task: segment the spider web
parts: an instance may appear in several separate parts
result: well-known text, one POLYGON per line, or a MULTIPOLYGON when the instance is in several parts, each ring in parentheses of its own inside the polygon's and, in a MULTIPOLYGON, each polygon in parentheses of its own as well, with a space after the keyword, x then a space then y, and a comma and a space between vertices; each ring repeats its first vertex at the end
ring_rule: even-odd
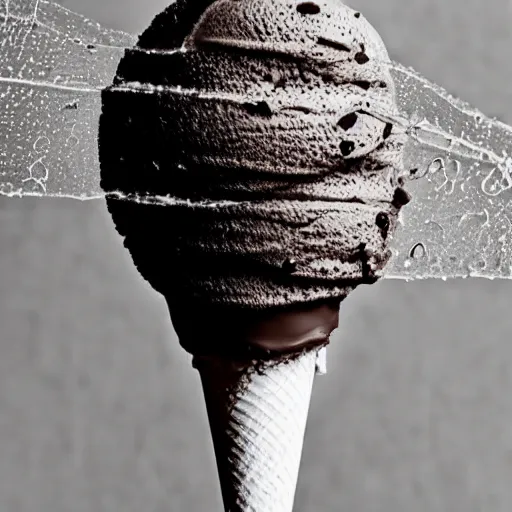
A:
MULTIPOLYGON (((400 223, 391 243, 393 257, 386 268, 384 277, 410 279, 478 276, 492 278, 512 278, 512 258, 510 242, 512 233, 512 215, 509 211, 512 183, 511 168, 512 128, 483 114, 408 68, 394 62, 389 62, 395 79, 401 116, 391 120, 409 135, 405 158, 406 169, 411 170, 406 186, 414 200, 401 211, 400 223)), ((97 140, 98 121, 101 109, 100 90, 111 83, 125 49, 136 44, 136 36, 109 29, 55 4, 42 0, 0 0, 0 195, 13 197, 34 196, 67 197, 82 200, 101 198, 97 140)), ((156 198, 125 198, 129 200, 169 203, 176 199, 156 198)))

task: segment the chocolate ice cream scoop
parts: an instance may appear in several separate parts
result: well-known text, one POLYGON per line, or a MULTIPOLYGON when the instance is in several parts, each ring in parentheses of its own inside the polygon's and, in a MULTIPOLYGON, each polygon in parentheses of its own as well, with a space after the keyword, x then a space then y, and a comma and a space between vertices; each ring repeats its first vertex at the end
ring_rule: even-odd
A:
POLYGON ((410 199, 399 186, 404 138, 391 122, 397 111, 392 80, 387 68, 387 53, 378 35, 360 14, 336 1, 302 2, 287 0, 178 0, 159 16, 120 63, 114 85, 104 91, 99 141, 102 179, 110 213, 141 274, 165 296, 181 345, 194 355, 194 365, 201 375, 225 508, 229 512, 292 512, 314 374, 321 366, 321 350, 338 324, 339 303, 359 284, 375 282, 388 258, 388 240, 396 225, 399 208, 410 199), (142 196, 139 202, 123 200, 121 196, 142 196))
MULTIPOLYGON (((285 308, 302 312, 306 304, 325 312, 324 303, 339 302, 360 283, 374 283, 389 258, 388 241, 395 227, 399 210, 410 198, 399 186, 405 136, 390 121, 397 112, 394 85, 387 65, 388 55, 380 37, 362 15, 337 1, 255 0, 177 1, 158 17, 120 63, 114 85, 104 91, 100 131, 101 184, 107 193, 108 208, 141 274, 166 297, 174 320, 182 311, 211 310, 218 319, 252 318, 285 308), (118 194, 163 197, 157 204, 139 204, 117 198, 118 194)), ((194 352, 193 344, 180 335, 180 340, 187 350, 194 352)), ((332 315, 324 323, 333 325, 332 315)))

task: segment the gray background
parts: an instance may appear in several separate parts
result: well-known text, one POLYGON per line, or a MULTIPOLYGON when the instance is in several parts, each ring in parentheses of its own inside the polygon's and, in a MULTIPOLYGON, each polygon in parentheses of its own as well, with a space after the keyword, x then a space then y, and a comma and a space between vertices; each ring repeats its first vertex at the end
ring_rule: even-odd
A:
MULTIPOLYGON (((199 379, 177 341, 163 300, 138 276, 100 201, 83 203, 67 200, 0 198, 0 510, 8 512, 148 512, 222 510, 199 379)), ((512 348, 509 342, 512 322, 509 305, 512 283, 471 279, 462 281, 408 283, 387 281, 359 288, 342 306, 341 322, 329 353, 330 374, 317 380, 308 427, 295 510, 388 512, 407 511, 494 512, 512 509, 512 348)), ((361 10, 380 32, 393 58, 416 68, 427 77, 490 114, 512 123, 511 80, 512 14, 509 0, 353 0, 350 4, 361 10)), ((140 32, 166 4, 166 0, 62 0, 63 5, 112 27, 140 32)))

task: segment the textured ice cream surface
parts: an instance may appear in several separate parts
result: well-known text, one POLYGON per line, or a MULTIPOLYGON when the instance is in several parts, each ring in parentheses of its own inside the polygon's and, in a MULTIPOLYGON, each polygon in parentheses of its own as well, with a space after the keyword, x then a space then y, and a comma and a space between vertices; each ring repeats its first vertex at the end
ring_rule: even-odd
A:
POLYGON ((104 91, 99 141, 102 181, 104 191, 167 197, 167 204, 143 205, 106 196, 113 219, 142 275, 172 303, 210 305, 257 310, 343 298, 359 284, 375 282, 389 257, 388 242, 395 228, 399 209, 409 199, 400 187, 404 136, 389 122, 397 112, 394 85, 387 66, 388 56, 381 38, 361 14, 337 1, 303 2, 288 0, 212 0, 208 1, 177 1, 158 17, 120 63, 114 85, 104 91))

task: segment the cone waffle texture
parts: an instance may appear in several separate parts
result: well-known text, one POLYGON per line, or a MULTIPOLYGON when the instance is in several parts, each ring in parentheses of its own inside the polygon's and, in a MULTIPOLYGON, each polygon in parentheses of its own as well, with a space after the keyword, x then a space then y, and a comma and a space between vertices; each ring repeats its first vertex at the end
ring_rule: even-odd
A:
POLYGON ((317 350, 313 350, 282 362, 238 366, 234 363, 218 359, 196 359, 194 364, 201 376, 215 450, 225 509, 230 512, 292 512, 293 504, 301 457, 304 436, 317 358, 317 350))

